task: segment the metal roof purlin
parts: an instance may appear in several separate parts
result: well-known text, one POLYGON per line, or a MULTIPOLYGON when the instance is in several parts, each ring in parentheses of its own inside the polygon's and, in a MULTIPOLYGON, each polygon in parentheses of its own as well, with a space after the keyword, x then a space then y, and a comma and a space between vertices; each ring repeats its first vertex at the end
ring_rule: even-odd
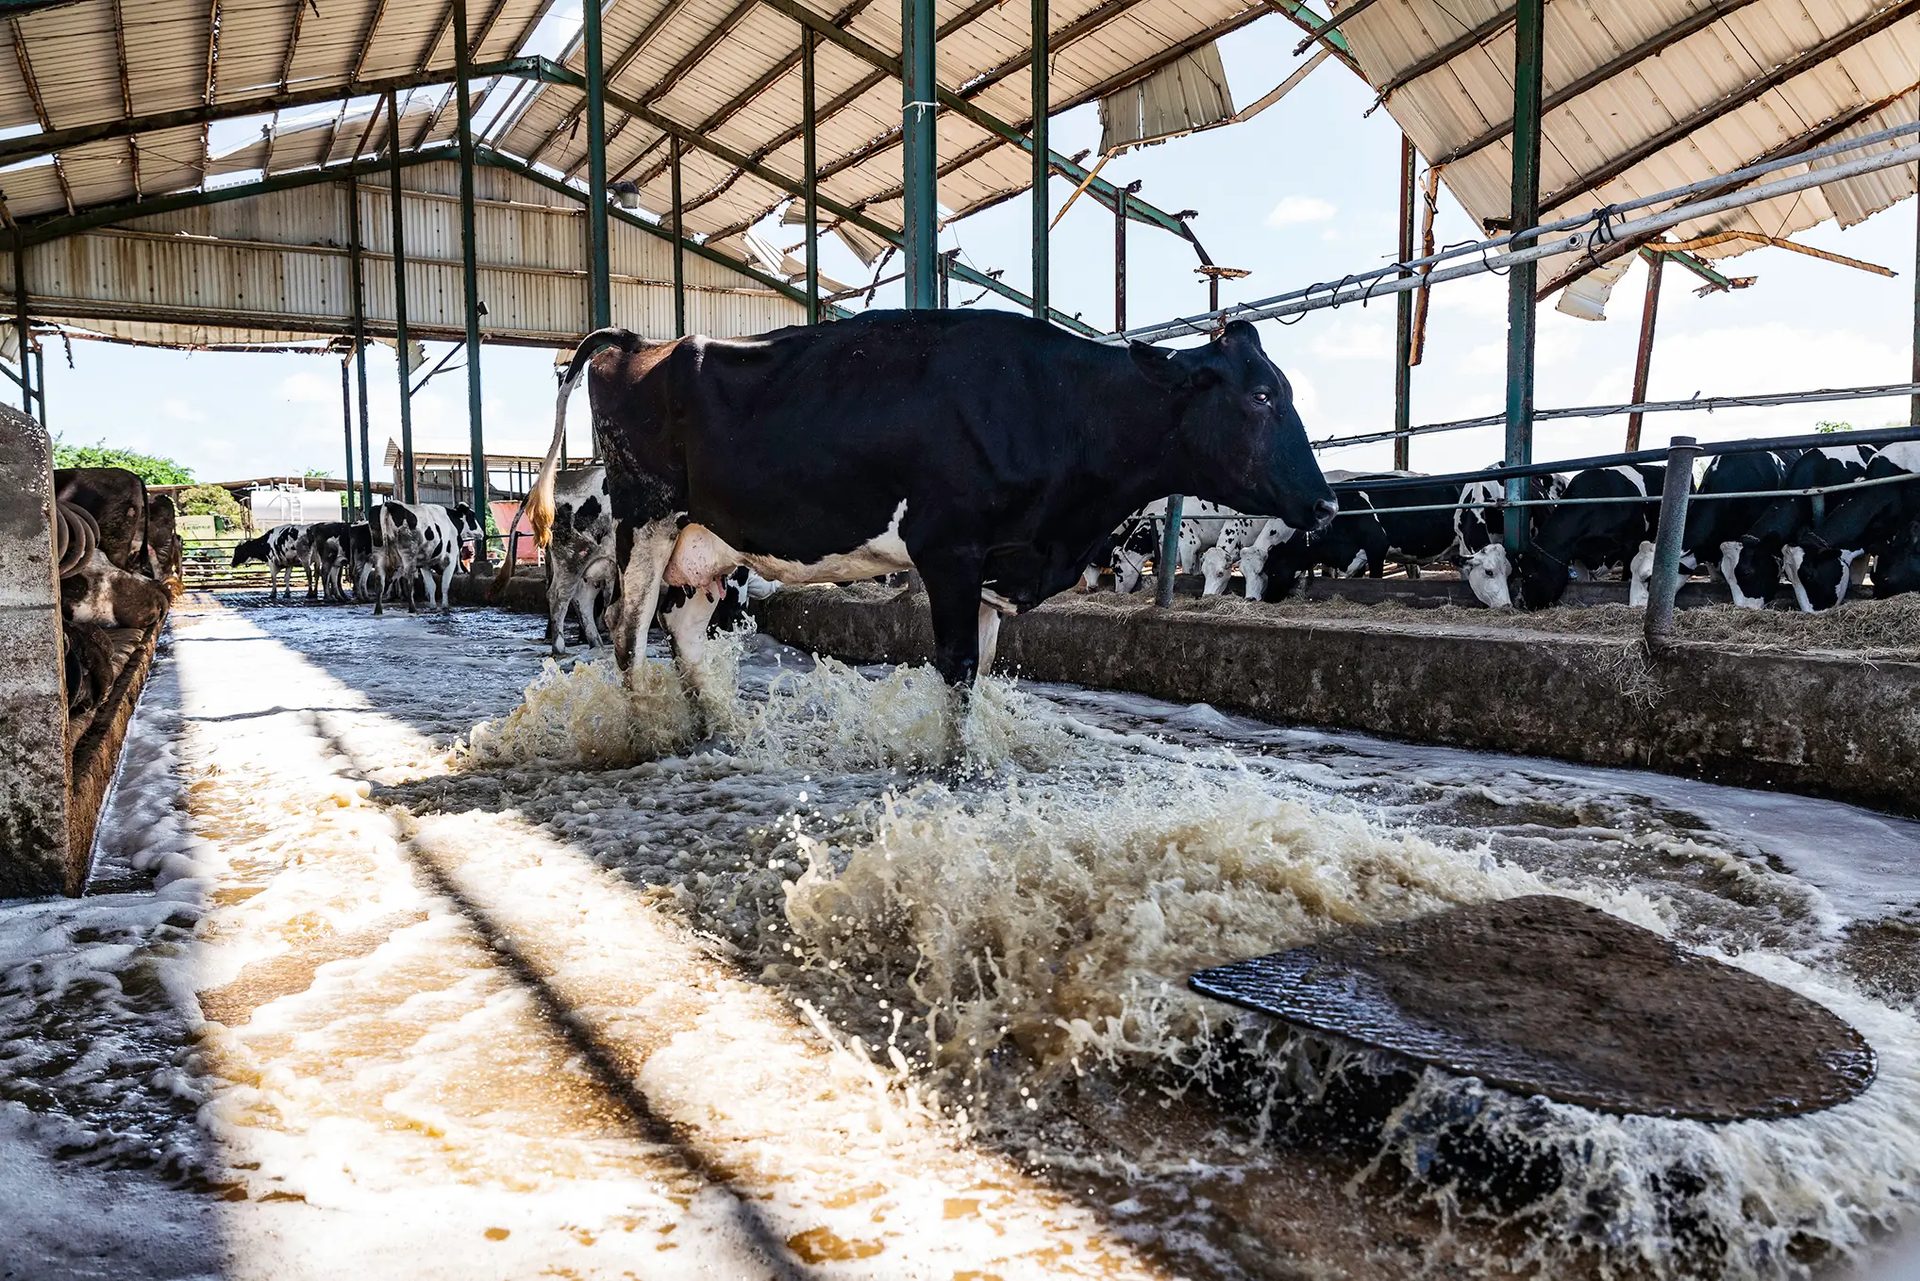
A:
MULTIPOLYGON (((19 21, 16 17, 10 22, 11 36, 17 64, 42 131, 38 136, 43 137, 52 132, 53 126, 30 61, 19 21)), ((59 157, 54 155, 53 166, 69 215, 76 211, 69 181, 59 157)))
MULTIPOLYGON (((112 6, 117 72, 123 115, 129 119, 134 115, 126 46, 122 0, 112 0, 112 6)), ((129 135, 127 142, 130 171, 135 198, 141 193, 140 156, 137 142, 129 135)))
MULTIPOLYGON (((681 10, 689 0, 669 0, 649 20, 635 38, 604 72, 603 81, 611 85, 650 46, 664 28, 681 10)), ((581 105, 566 112, 547 135, 528 155, 529 162, 539 163, 545 152, 564 134, 574 127, 585 115, 584 100, 581 105)))
POLYGON ((1390 97, 1396 90, 1451 61, 1455 57, 1477 46, 1513 25, 1516 19, 1516 9, 1510 5, 1486 20, 1387 78, 1379 88, 1376 105, 1390 97))
POLYGON ((1351 46, 1337 28, 1337 23, 1330 23, 1301 0, 1262 0, 1268 7, 1331 49, 1336 56, 1358 74, 1351 46))
MULTIPOLYGON (((221 0, 210 0, 208 11, 207 53, 201 99, 203 104, 210 107, 214 100, 217 89, 221 0)), ((207 179, 210 162, 210 122, 202 124, 199 172, 199 183, 204 186, 207 179)))
MULTIPOLYGON (((452 105, 456 96, 453 86, 448 91, 423 125, 413 144, 417 147, 422 146, 438 126, 448 107, 452 105)), ((505 8, 508 0, 497 0, 481 23, 480 31, 470 41, 470 48, 478 48, 484 45, 505 8)), ((456 8, 461 0, 450 0, 439 35, 425 57, 431 58, 431 48, 436 48, 451 32, 456 8)), ((473 70, 477 79, 480 75, 477 63, 473 70)))

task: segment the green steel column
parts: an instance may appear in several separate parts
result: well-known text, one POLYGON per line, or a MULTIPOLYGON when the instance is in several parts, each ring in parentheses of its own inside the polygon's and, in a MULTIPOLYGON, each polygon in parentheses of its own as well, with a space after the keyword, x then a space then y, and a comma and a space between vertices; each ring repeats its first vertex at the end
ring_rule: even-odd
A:
POLYGON ((1048 179, 1050 175, 1049 154, 1049 100, 1048 77, 1049 45, 1049 0, 1031 0, 1030 18, 1031 40, 1030 75, 1032 158, 1031 201, 1032 307, 1034 316, 1045 320, 1048 316, 1050 288, 1048 179))
MULTIPOLYGON (((1912 381, 1920 384, 1920 202, 1916 204, 1916 260, 1915 264, 1912 381)), ((1915 394, 1910 400, 1910 425, 1920 428, 1920 394, 1915 394)))
POLYGON ((591 330, 611 325, 609 232, 608 213, 601 0, 587 0, 583 13, 588 144, 589 199, 588 203, 591 330))
MULTIPOLYGON (((457 129, 459 144, 459 182, 469 426, 473 507, 484 531, 488 518, 488 491, 483 432, 481 362, 480 308, 475 239, 474 147, 470 90, 471 54, 466 0, 454 0, 457 129)), ((475 553, 474 568, 477 573, 491 566, 484 532, 475 553)))
POLYGON ((349 360, 343 356, 341 367, 341 378, 344 446, 345 452, 345 489, 343 499, 343 519, 351 523, 355 518, 354 481, 355 470, 354 461, 352 420, 352 401, 349 368, 349 360))
POLYGON ((370 438, 364 297, 363 260, 360 227, 359 191, 357 176, 350 173, 348 179, 349 258, 353 340, 357 382, 363 503, 369 512, 372 507, 370 438))
POLYGON ((42 428, 50 431, 47 404, 47 381, 45 375, 45 352, 44 345, 34 351, 33 356, 35 395, 39 405, 38 420, 42 428))
POLYGON ((398 375, 400 442, 403 483, 402 501, 417 502, 411 424, 411 388, 408 361, 409 345, 405 239, 398 132, 399 117, 395 91, 389 90, 387 97, 387 116, 391 123, 388 148, 397 363, 398 375))
POLYGON ((674 324, 676 336, 685 336, 688 331, 688 315, 685 278, 685 261, 684 246, 687 233, 683 223, 683 183, 682 148, 678 135, 670 137, 671 198, 674 238, 673 249, 673 290, 674 324))
POLYGON ((902 0, 902 29, 903 244, 905 264, 905 299, 907 308, 931 308, 937 304, 937 256, 938 224, 936 179, 936 137, 937 87, 935 79, 935 8, 933 0, 902 0))
MULTIPOLYGON (((1515 95, 1511 185, 1511 227, 1514 232, 1529 230, 1539 223, 1543 33, 1545 0, 1519 0, 1516 6, 1515 95)), ((1510 465, 1529 463, 1532 457, 1537 312, 1536 307, 1537 263, 1529 262, 1511 268, 1509 283, 1505 461, 1510 465)), ((1506 542, 1511 553, 1524 550, 1529 540, 1526 520, 1506 521, 1506 542)), ((1527 482, 1517 478, 1506 482, 1509 500, 1525 499, 1527 482)))
POLYGON ((802 27, 802 108, 805 226, 805 291, 807 299, 807 324, 817 324, 820 319, 818 248, 817 139, 816 102, 816 36, 811 27, 802 27))
MULTIPOLYGON (((1393 465, 1396 470, 1408 470, 1410 466, 1410 437, 1406 435, 1411 426, 1411 384, 1414 292, 1406 289, 1396 296, 1395 393, 1395 437, 1393 445, 1393 465)), ((1398 261, 1404 263, 1414 257, 1414 189, 1416 174, 1416 153, 1412 140, 1403 134, 1400 161, 1400 183, 1398 261)), ((1402 270, 1403 278, 1411 273, 1402 270)))
POLYGON ((18 333, 18 357, 22 395, 22 412, 31 417, 34 413, 34 395, 29 352, 31 341, 24 236, 16 225, 13 238, 14 281, 16 300, 16 321, 18 333))
POLYGON ((1114 288, 1114 329, 1116 333, 1124 333, 1127 321, 1127 211, 1128 193, 1123 189, 1118 193, 1115 203, 1114 288))

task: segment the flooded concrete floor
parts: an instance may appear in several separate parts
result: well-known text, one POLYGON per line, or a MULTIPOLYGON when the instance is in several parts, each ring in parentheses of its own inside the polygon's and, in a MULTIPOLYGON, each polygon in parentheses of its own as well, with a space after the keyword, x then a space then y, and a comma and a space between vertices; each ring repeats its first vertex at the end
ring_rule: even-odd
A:
POLYGON ((628 697, 591 665, 541 676, 540 620, 485 611, 376 620, 356 609, 232 606, 201 598, 178 614, 130 738, 90 898, 0 909, 0 1276, 449 1276, 1777 1276, 1850 1270, 1912 1216, 1920 1173, 1919 826, 1828 803, 1259 725, 1200 708, 1062 687, 993 688, 968 722, 972 772, 939 769, 945 700, 929 679, 822 667, 756 637, 735 654, 746 699, 709 743, 659 745, 631 726, 678 724, 677 683, 628 697), (1882 1079, 1857 1103, 1777 1127, 1634 1123, 1403 1073, 1187 995, 1185 973, 1354 924, 1542 889, 1571 894, 1793 986, 1855 1021, 1882 1052, 1882 1079))

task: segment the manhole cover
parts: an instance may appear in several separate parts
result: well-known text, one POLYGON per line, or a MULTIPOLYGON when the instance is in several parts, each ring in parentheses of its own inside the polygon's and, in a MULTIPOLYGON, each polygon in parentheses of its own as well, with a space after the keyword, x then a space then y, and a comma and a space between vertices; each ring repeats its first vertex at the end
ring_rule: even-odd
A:
POLYGON ((1313 945, 1204 970, 1189 981, 1200 993, 1514 1091, 1607 1111, 1713 1121, 1777 1117, 1814 1111, 1846 1101, 1868 1087, 1877 1071, 1873 1050, 1856 1030, 1813 1001, 1743 970, 1684 949, 1656 934, 1564 897, 1540 895, 1458 908, 1403 923, 1361 928, 1313 945))

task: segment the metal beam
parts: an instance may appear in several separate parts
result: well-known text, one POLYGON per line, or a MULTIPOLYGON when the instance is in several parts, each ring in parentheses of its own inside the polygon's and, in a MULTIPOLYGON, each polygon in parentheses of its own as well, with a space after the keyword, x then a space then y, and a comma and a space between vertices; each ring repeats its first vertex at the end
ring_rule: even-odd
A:
MULTIPOLYGON (((649 47, 660 32, 683 8, 687 0, 669 0, 648 21, 632 42, 621 53, 603 76, 603 85, 617 79, 649 47)), ((535 147, 527 158, 535 163, 564 134, 572 130, 590 109, 591 104, 583 102, 580 106, 567 112, 535 147)), ((600 19, 596 16, 595 23, 597 40, 600 19)), ((569 54, 562 54, 563 64, 569 54)))
POLYGON ((590 331, 611 325, 609 228, 607 209, 606 134, 604 102, 604 68, 602 62, 601 0, 586 0, 583 11, 589 174, 587 215, 589 254, 590 331))
POLYGON ((403 478, 403 500, 410 503, 416 501, 411 418, 411 394, 406 267, 405 222, 398 130, 399 118, 395 93, 389 89, 387 102, 390 125, 387 150, 391 221, 392 261, 394 280, 395 329, 399 400, 399 421, 403 478))
MULTIPOLYGON (((472 72, 471 54, 474 47, 483 46, 506 7, 508 0, 497 0, 483 21, 479 31, 467 44, 469 68, 472 72)), ((424 123, 414 142, 416 148, 422 145, 437 127, 448 106, 453 104, 457 95, 450 90, 441 99, 424 123)), ((442 30, 450 30, 457 14, 465 12, 463 0, 452 0, 442 30)), ((541 63, 553 67, 548 59, 536 59, 541 63)), ((460 47, 456 40, 456 65, 460 47)), ((473 74, 486 75, 486 71, 473 71, 473 74)), ((440 37, 436 37, 434 48, 438 45, 440 37)), ((579 83, 576 78, 571 83, 579 83)))
MULTIPOLYGON (((940 96, 935 80, 936 35, 933 0, 901 0, 902 57, 895 62, 902 85, 903 246, 906 272, 904 301, 909 309, 937 306, 937 240, 938 228, 935 119, 940 96)), ((812 26, 816 18, 809 11, 788 14, 812 26)), ((832 28, 837 43, 854 39, 832 28)))
POLYGON ((1345 11, 1329 17, 1306 28, 1306 35, 1293 50, 1293 57, 1301 56, 1314 44, 1322 41, 1337 30, 1338 25, 1353 18, 1374 4, 1377 0, 1357 0, 1345 11))
POLYGON ((1031 145, 1032 175, 1030 181, 1032 279, 1033 315, 1044 320, 1049 310, 1050 280, 1049 236, 1050 232, 1049 169, 1049 0, 1031 0, 1030 11, 1031 115, 1031 145))
POLYGON ((349 256, 351 327, 358 398, 363 501, 371 511, 371 469, 369 403, 365 345, 366 339, 359 189, 358 176, 350 176, 346 187, 349 231, 349 256))
POLYGON ((462 269, 466 332, 466 373, 474 513, 483 528, 474 559, 474 569, 481 572, 490 564, 485 532, 489 511, 483 425, 481 368, 481 341, 475 236, 474 141, 472 133, 471 70, 466 0, 455 0, 454 34, 456 61, 455 94, 458 126, 460 219, 462 238, 462 269))
MULTIPOLYGON (((816 95, 816 37, 810 29, 803 29, 801 46, 804 209, 805 289, 807 297, 807 320, 809 324, 819 323, 819 224, 816 95)), ((1920 360, 1920 330, 1917 330, 1916 360, 1920 360)))
MULTIPOLYGON (((1914 296, 1914 315, 1912 345, 1912 357, 1913 381, 1920 384, 1920 202, 1916 204, 1916 250, 1914 296)), ((1910 399, 1910 425, 1920 428, 1920 393, 1910 399)))
MULTIPOLYGON (((1321 27, 1323 18, 1301 0, 1264 0, 1269 9, 1280 14, 1302 30, 1310 33, 1321 27)), ((1351 47, 1336 27, 1325 31, 1315 37, 1337 57, 1359 75, 1358 68, 1351 47)))
POLYGON ((1444 65, 1460 54, 1475 47, 1514 24, 1515 8, 1508 7, 1388 77, 1379 88, 1377 101, 1384 102, 1397 90, 1444 65))
MULTIPOLYGON (((1395 431, 1403 434, 1396 436, 1393 449, 1394 470, 1408 470, 1410 466, 1410 438, 1405 434, 1412 426, 1411 403, 1414 291, 1401 291, 1396 297, 1396 326, 1394 379, 1395 391, 1395 431)), ((1397 261, 1404 263, 1414 258, 1415 220, 1414 192, 1416 179, 1417 156, 1412 139, 1403 133, 1400 151, 1397 261)), ((1402 278, 1412 273, 1401 271, 1402 278)))
POLYGON ((1549 210, 1580 194, 1610 182, 1643 161, 1682 140, 1714 120, 1753 101, 1920 11, 1920 0, 1900 0, 1872 18, 1848 28, 1798 56, 1688 116, 1560 188, 1541 203, 1549 210))
POLYGON ((673 256, 673 300, 675 336, 685 336, 688 331, 688 322, 684 262, 684 248, 686 233, 683 223, 683 203, 682 147, 680 138, 676 135, 670 141, 671 159, 671 212, 674 237, 673 256))
MULTIPOLYGON (((33 69, 18 17, 9 22, 16 63, 33 108, 43 136, 53 131, 53 124, 49 115, 33 69)), ((56 153, 53 158, 53 167, 67 212, 72 215, 76 208, 71 189, 64 167, 56 153)))
MULTIPOLYGON (((125 24, 122 0, 113 0, 111 16, 114 32, 117 76, 120 91, 123 116, 131 118, 134 114, 130 88, 130 78, 125 39, 125 24)), ((137 196, 142 191, 139 145, 130 137, 126 142, 133 190, 137 196)))
MULTIPOLYGON (((1539 223, 1544 14, 1544 0, 1517 0, 1514 64, 1514 121, 1510 216, 1515 230, 1531 229, 1539 223)), ((1509 275, 1507 371, 1504 463, 1511 467, 1531 463, 1532 451, 1537 315, 1535 294, 1537 263, 1531 261, 1513 266, 1509 275)), ((1517 555, 1529 546, 1527 521, 1506 521, 1505 541, 1509 552, 1517 555)), ((1528 497, 1524 480, 1514 479, 1507 482, 1508 500, 1521 501, 1528 497)), ((1529 245, 1516 243, 1516 250, 1529 245)))
POLYGON ((353 441, 353 430, 352 401, 349 370, 350 356, 343 354, 341 362, 341 380, 345 469, 345 518, 350 522, 354 519, 353 482, 355 471, 353 441))
POLYGON ((1125 208, 1128 197, 1123 190, 1115 212, 1114 227, 1114 332, 1124 332, 1126 325, 1127 297, 1127 218, 1125 208))
MULTIPOLYGON (((203 83, 202 104, 209 106, 213 103, 217 89, 218 63, 222 5, 220 0, 210 0, 207 23, 208 33, 203 83)), ((210 162, 210 124, 202 124, 199 171, 201 185, 206 184, 210 162)))
MULTIPOLYGON (((1646 288, 1633 379, 1631 401, 1637 405, 1646 400, 1664 264, 1665 254, 1648 255, 1646 288)), ((1624 447, 1628 452, 1639 450, 1640 446, 1643 412, 1637 409, 1629 414, 1624 447)))

